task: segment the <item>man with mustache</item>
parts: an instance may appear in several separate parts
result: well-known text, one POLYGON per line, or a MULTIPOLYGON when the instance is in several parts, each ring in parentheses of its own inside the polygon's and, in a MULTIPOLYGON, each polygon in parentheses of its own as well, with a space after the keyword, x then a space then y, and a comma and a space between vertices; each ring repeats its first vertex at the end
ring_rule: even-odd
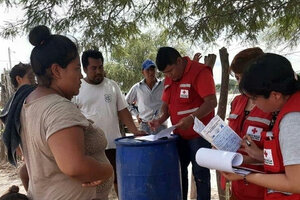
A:
POLYGON ((88 119, 92 120, 97 127, 102 129, 104 132, 108 142, 105 152, 107 157, 113 166, 115 173, 115 189, 117 194, 116 163, 116 146, 114 142, 115 139, 121 137, 119 126, 119 119, 126 125, 130 132, 136 135, 142 133, 137 128, 134 123, 131 115, 127 108, 128 105, 119 87, 116 82, 105 77, 105 72, 103 67, 104 59, 102 53, 97 50, 88 50, 83 52, 81 60, 84 72, 86 73, 86 77, 82 81, 81 87, 78 96, 74 97, 74 101, 78 106, 82 112, 88 119))

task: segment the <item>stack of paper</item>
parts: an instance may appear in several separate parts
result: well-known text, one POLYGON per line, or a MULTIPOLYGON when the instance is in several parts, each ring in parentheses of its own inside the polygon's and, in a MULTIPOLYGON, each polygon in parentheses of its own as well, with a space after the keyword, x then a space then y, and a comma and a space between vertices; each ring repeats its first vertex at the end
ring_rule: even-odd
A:
POLYGON ((159 139, 167 137, 167 138, 171 137, 171 135, 172 131, 176 128, 175 126, 171 126, 171 127, 165 129, 154 135, 141 136, 135 137, 135 139, 145 141, 155 141, 159 139))
POLYGON ((246 175, 252 172, 254 172, 263 173, 263 172, 240 166, 243 162, 243 157, 240 153, 224 151, 214 149, 202 148, 201 148, 197 151, 196 156, 196 160, 197 164, 203 167, 214 169, 222 171, 246 175))

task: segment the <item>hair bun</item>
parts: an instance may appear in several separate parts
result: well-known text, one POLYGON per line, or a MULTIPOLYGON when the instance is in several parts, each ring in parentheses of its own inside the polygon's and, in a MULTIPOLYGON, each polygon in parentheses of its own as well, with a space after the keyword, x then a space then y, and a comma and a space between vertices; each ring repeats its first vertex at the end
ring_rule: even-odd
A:
POLYGON ((29 35, 29 39, 30 43, 34 46, 38 46, 43 44, 43 42, 49 38, 51 34, 50 30, 47 26, 41 25, 35 27, 30 31, 29 35))
POLYGON ((9 189, 9 193, 18 193, 19 191, 19 187, 15 185, 12 185, 9 189))

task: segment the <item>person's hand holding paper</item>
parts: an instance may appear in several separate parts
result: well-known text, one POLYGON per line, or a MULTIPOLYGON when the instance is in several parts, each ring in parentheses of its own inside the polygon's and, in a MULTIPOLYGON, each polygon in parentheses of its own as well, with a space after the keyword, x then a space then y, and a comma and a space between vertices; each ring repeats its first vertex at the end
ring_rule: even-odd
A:
POLYGON ((217 115, 205 126, 204 126, 202 122, 196 118, 195 117, 194 126, 194 130, 201 136, 209 142, 218 149, 221 150, 235 152, 240 148, 242 139, 217 115))

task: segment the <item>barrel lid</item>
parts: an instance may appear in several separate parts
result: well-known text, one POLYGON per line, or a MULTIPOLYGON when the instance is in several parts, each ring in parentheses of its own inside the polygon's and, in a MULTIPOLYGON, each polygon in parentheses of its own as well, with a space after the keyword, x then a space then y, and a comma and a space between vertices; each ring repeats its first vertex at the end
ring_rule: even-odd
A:
POLYGON ((123 137, 115 139, 115 143, 116 145, 134 146, 140 146, 151 145, 155 145, 165 143, 175 142, 178 138, 178 136, 176 135, 170 135, 172 136, 168 138, 164 138, 154 141, 143 141, 135 139, 135 137, 133 136, 123 137))

